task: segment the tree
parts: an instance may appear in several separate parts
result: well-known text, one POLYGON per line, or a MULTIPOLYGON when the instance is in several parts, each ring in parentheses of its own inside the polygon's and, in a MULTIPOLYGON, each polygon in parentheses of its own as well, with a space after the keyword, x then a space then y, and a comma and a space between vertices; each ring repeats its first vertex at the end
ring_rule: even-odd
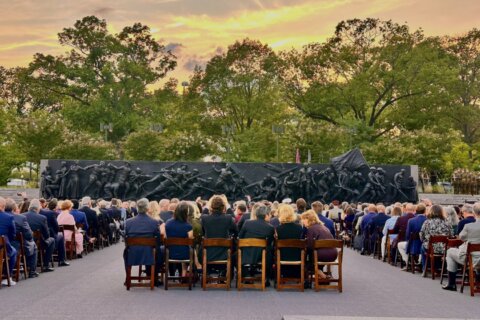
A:
POLYGON ((91 135, 83 132, 64 131, 62 135, 61 142, 50 150, 48 154, 48 159, 72 159, 95 160, 111 160, 118 159, 119 155, 117 153, 118 151, 112 143, 104 142, 100 137, 91 135))
POLYGON ((438 80, 444 78, 446 54, 434 39, 425 39, 421 29, 410 33, 409 26, 371 18, 363 20, 355 19, 340 22, 337 26, 334 36, 325 43, 312 43, 305 46, 301 52, 294 50, 282 53, 282 62, 279 66, 279 70, 286 87, 285 95, 290 105, 296 108, 309 117, 357 132, 356 138, 372 141, 394 129, 402 126, 406 118, 403 110, 420 112, 424 108, 435 108, 430 99, 423 104, 421 99, 437 95, 445 88, 438 80))
POLYGON ((98 132, 100 123, 112 123, 114 128, 111 137, 114 141, 118 141, 136 128, 139 118, 141 102, 146 96, 147 86, 155 84, 176 66, 175 56, 152 37, 149 28, 139 23, 124 28, 120 33, 113 35, 108 30, 106 21, 93 16, 88 16, 76 22, 74 26, 63 30, 58 36, 60 44, 72 48, 66 54, 58 56, 46 55, 37 52, 28 69, 27 84, 35 89, 40 89, 56 97, 56 101, 64 107, 62 111, 65 117, 73 124, 93 133, 98 132))
POLYGON ((9 124, 13 121, 15 114, 6 110, 5 103, 0 99, 0 185, 5 185, 11 173, 12 169, 21 165, 25 160, 23 154, 19 151, 17 146, 12 142, 11 138, 11 133, 9 124))

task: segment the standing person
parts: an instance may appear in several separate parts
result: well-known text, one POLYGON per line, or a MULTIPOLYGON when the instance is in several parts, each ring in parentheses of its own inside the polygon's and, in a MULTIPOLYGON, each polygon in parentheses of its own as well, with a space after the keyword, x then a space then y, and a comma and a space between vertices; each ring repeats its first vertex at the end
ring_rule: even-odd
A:
MULTIPOLYGON (((6 248, 7 254, 9 258, 9 268, 10 272, 13 272, 16 260, 17 255, 17 251, 11 244, 15 239, 16 232, 16 228, 14 220, 13 215, 9 214, 5 212, 6 200, 2 197, 0 197, 0 236, 4 236, 6 243, 6 248)), ((7 279, 2 281, 1 285, 7 285, 8 281, 7 279)), ((16 283, 10 277, 10 284, 15 285, 16 283)))
MULTIPOLYGON (((467 224, 459 234, 459 238, 465 242, 458 248, 451 248, 447 250, 447 256, 448 284, 442 287, 445 290, 456 291, 456 275, 458 267, 458 264, 463 265, 465 261, 468 243, 476 244, 480 244, 480 203, 474 203, 473 209, 476 221, 473 223, 467 224)), ((473 256, 473 264, 478 266, 480 258, 477 253, 477 255, 473 256)), ((480 277, 478 269, 476 276, 478 281, 480 277)))
MULTIPOLYGON (((315 240, 325 240, 334 239, 330 232, 319 219, 317 214, 312 210, 308 210, 301 215, 302 225, 307 228, 306 236, 308 251, 307 251, 309 263, 309 267, 312 268, 313 262, 314 261, 313 252, 315 244, 315 240)), ((323 262, 332 262, 336 260, 338 253, 336 248, 327 248, 323 249, 317 249, 318 261, 323 262)), ((324 279, 327 277, 321 270, 319 276, 324 279)))
MULTIPOLYGON (((33 234, 25 216, 19 213, 17 205, 13 199, 7 198, 6 201, 5 212, 12 214, 14 219, 17 234, 22 234, 23 238, 23 246, 26 258, 26 267, 29 272, 29 278, 39 277, 37 276, 40 275, 36 272, 38 249, 33 238, 33 234)), ((20 249, 20 243, 15 239, 12 244, 18 252, 20 249)))
MULTIPOLYGON (((74 217, 70 214, 73 204, 70 200, 66 200, 61 203, 61 212, 57 218, 58 224, 61 225, 73 225, 75 228, 74 234, 75 238, 76 246, 75 250, 78 258, 82 258, 83 246, 83 234, 77 229, 75 225, 75 221, 74 217)), ((72 235, 72 231, 66 230, 64 232, 66 239, 71 239, 72 235)))
POLYGON ((53 252, 55 248, 55 242, 54 238, 50 236, 46 217, 40 214, 40 210, 41 206, 38 199, 32 199, 29 206, 28 212, 24 213, 32 232, 39 231, 41 232, 42 236, 43 245, 45 249, 45 253, 43 259, 44 264, 42 267, 42 272, 51 272, 55 270, 49 266, 52 259, 53 252))

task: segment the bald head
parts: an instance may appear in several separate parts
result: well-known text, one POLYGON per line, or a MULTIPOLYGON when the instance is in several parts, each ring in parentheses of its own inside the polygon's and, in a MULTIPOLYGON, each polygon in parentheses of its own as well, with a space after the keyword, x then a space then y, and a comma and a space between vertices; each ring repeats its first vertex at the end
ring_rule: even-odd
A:
POLYGON ((377 212, 381 213, 385 213, 386 211, 386 209, 384 205, 380 204, 376 206, 377 212))
POLYGON ((368 212, 377 212, 377 206, 374 204, 369 204, 368 207, 368 212))

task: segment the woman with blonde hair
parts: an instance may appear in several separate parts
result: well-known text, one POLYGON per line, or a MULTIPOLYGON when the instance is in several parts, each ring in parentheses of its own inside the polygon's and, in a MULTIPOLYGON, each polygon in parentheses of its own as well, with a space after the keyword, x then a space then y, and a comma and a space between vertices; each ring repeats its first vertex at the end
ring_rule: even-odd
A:
MULTIPOLYGON (((73 207, 73 203, 69 200, 65 200, 61 202, 60 209, 61 211, 57 218, 58 225, 72 225, 75 227, 75 231, 76 253, 78 258, 82 258, 83 246, 83 235, 76 227, 75 221, 73 215, 71 215, 70 211, 73 207)), ((72 231, 66 229, 64 232, 65 242, 69 241, 72 237, 72 231)))
MULTIPOLYGON (((278 208, 278 217, 280 224, 276 229, 277 240, 298 239, 302 239, 303 229, 301 225, 297 223, 297 216, 293 209, 290 205, 286 204, 281 204, 278 208)), ((297 249, 293 248, 282 248, 280 252, 282 261, 299 261, 301 258, 301 251, 297 249)), ((282 266, 282 277, 299 277, 300 273, 299 266, 287 266, 282 266)))
MULTIPOLYGON (((160 214, 161 209, 159 203, 156 201, 150 201, 148 206, 147 213, 149 216, 157 221, 161 221, 160 214)), ((165 222, 167 221, 162 221, 165 222)))
MULTIPOLYGON (((314 260, 313 255, 314 246, 316 240, 329 240, 334 238, 330 232, 319 219, 317 215, 314 210, 308 210, 301 215, 301 220, 304 227, 307 228, 306 236, 307 244, 307 253, 309 257, 310 264, 312 264, 314 260)), ((338 253, 336 248, 328 248, 324 249, 317 249, 318 261, 325 262, 332 262, 336 260, 338 253)), ((319 276, 326 279, 326 275, 321 272, 320 272, 319 276)))

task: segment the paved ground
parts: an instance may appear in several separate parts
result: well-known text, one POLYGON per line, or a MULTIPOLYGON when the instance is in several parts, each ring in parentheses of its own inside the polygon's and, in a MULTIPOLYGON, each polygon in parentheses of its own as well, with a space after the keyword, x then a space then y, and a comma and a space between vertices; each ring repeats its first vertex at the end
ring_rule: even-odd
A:
POLYGON ((167 291, 157 288, 153 291, 142 288, 133 288, 128 293, 123 286, 124 274, 121 255, 123 248, 122 244, 93 253, 81 260, 74 260, 70 267, 59 268, 53 273, 43 274, 38 278, 19 282, 16 287, 0 289, 0 315, 1 320, 20 319, 154 319, 223 319, 321 319, 313 316, 321 316, 360 317, 437 318, 480 318, 480 296, 471 297, 465 293, 446 292, 441 290, 439 281, 422 278, 418 275, 402 272, 398 269, 368 257, 361 256, 347 249, 345 253, 344 282, 344 292, 340 294, 334 291, 316 292, 309 290, 303 293, 297 292, 277 292, 272 288, 265 292, 249 291, 238 292, 234 289, 229 292, 221 290, 203 292, 198 286, 192 292, 182 289, 171 289, 167 291))

